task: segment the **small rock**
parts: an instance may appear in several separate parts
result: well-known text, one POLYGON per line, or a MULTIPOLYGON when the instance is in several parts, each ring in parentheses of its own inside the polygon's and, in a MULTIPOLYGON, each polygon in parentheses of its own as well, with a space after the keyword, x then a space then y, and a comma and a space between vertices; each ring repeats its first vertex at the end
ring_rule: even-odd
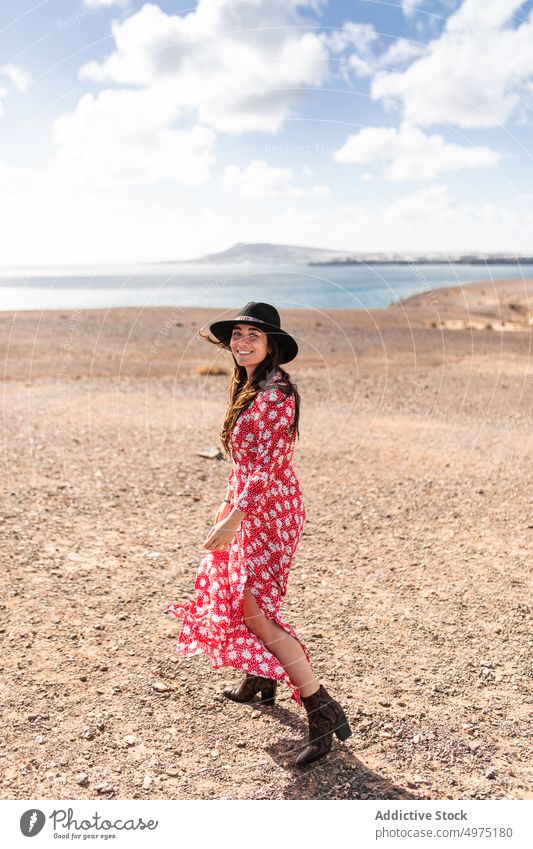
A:
POLYGON ((86 675, 81 675, 80 677, 79 675, 79 680, 83 682, 86 682, 88 680, 88 676, 86 675))
POLYGON ((143 789, 149 789, 152 783, 152 778, 147 772, 144 777, 142 785, 143 789))
POLYGON ((82 736, 84 739, 91 740, 95 738, 96 734, 96 733, 95 729, 90 728, 83 730, 82 736))
POLYGON ((421 739, 421 735, 418 734, 413 736, 412 741, 413 743, 417 744, 419 743, 421 739))
POLYGON ((247 744, 246 741, 237 741, 236 744, 237 747, 241 748, 245 748, 247 744))
POLYGON ((219 751, 216 749, 215 749, 211 751, 211 756, 214 760, 215 759, 219 757, 219 751))
POLYGON ((251 715, 252 718, 257 718, 261 716, 261 712, 257 710, 252 710, 251 715))
POLYGON ((105 781, 98 783, 94 785, 94 789, 100 794, 114 793, 114 789, 112 785, 105 781))
POLYGON ((165 771, 167 775, 174 777, 178 776, 179 775, 179 771, 177 767, 168 767, 165 771))
POLYGON ((77 784, 83 787, 87 787, 89 783, 89 778, 87 774, 83 772, 76 774, 75 779, 77 784))
POLYGON ((196 452, 196 455, 208 459, 223 459, 223 455, 219 448, 215 447, 214 448, 196 452))
POLYGON ((127 746, 134 746, 136 742, 136 738, 135 735, 126 735, 123 739, 127 746))
POLYGON ((157 692, 161 692, 161 693, 170 691, 171 688, 167 685, 161 682, 157 682, 152 685, 152 689, 157 692))
POLYGON ((485 777, 489 779, 496 779, 497 775, 495 771, 492 769, 486 769, 484 773, 485 777))

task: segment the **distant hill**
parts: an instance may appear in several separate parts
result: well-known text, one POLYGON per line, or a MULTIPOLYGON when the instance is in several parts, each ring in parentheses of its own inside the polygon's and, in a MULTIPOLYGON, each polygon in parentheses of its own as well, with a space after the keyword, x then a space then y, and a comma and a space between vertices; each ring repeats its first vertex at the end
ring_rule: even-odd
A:
POLYGON ((185 261, 175 261, 175 264, 234 264, 239 263, 281 265, 299 264, 320 265, 429 264, 472 264, 485 265, 500 264, 504 265, 519 264, 529 264, 533 262, 533 256, 506 254, 462 253, 432 253, 422 254, 387 252, 366 253, 300 246, 265 243, 237 243, 227 250, 185 261))
POLYGON ((302 263, 306 264, 313 261, 321 261, 326 262, 350 255, 350 251, 345 251, 290 245, 279 245, 267 243, 237 243, 225 251, 204 256, 190 261, 196 263, 250 263, 257 264, 266 263, 281 264, 302 263))

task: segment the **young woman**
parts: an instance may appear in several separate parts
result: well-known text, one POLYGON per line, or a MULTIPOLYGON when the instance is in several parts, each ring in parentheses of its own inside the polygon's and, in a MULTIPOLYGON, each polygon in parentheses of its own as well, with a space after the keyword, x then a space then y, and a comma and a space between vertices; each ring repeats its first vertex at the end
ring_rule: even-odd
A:
MULTIPOLYGON (((177 650, 185 655, 208 654, 214 667, 232 666, 246 671, 241 685, 223 690, 224 695, 234 701, 250 703, 259 692, 263 704, 274 704, 277 681, 284 681, 292 690, 291 697, 306 708, 309 725, 309 742, 295 761, 299 767, 316 760, 329 752, 334 732, 343 741, 352 734, 341 705, 319 684, 310 665, 309 650, 280 613, 293 557, 300 539, 306 516, 300 485, 290 464, 298 432, 300 398, 298 391, 281 365, 295 358, 299 346, 282 327, 278 311, 267 303, 249 302, 235 319, 211 323, 209 330, 219 346, 231 351, 235 365, 229 392, 229 403, 220 435, 223 446, 233 459, 226 496, 216 515, 214 525, 203 544, 209 552, 201 561, 195 579, 195 597, 185 603, 167 605, 168 612, 183 619, 177 650)), ((208 332, 200 335, 212 342, 208 332)))

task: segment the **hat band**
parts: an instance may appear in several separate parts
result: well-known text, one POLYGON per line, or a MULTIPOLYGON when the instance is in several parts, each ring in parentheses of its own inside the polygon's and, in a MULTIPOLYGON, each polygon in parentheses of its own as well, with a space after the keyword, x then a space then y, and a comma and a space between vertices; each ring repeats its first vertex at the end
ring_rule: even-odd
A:
POLYGON ((260 323, 262 323, 269 324, 263 320, 258 319, 252 316, 242 315, 238 315, 234 321, 243 320, 248 320, 260 323))

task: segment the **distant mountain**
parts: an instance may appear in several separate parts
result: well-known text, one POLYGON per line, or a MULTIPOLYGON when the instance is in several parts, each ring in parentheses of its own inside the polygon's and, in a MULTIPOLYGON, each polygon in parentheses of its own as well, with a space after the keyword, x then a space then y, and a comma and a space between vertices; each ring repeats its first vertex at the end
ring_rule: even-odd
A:
POLYGON ((533 256, 506 254, 495 254, 473 253, 468 254, 434 253, 421 254, 388 252, 360 253, 311 247, 265 243, 237 243, 227 250, 186 261, 175 261, 175 264, 235 264, 240 263, 276 265, 306 264, 311 265, 355 265, 392 264, 396 265, 439 264, 472 264, 485 265, 500 264, 504 265, 521 264, 529 264, 533 262, 533 256))
POLYGON ((237 243, 225 251, 204 256, 191 261, 195 263, 217 263, 290 264, 294 263, 305 264, 314 261, 328 262, 350 255, 349 251, 330 250, 319 248, 288 245, 279 245, 267 243, 237 243))

